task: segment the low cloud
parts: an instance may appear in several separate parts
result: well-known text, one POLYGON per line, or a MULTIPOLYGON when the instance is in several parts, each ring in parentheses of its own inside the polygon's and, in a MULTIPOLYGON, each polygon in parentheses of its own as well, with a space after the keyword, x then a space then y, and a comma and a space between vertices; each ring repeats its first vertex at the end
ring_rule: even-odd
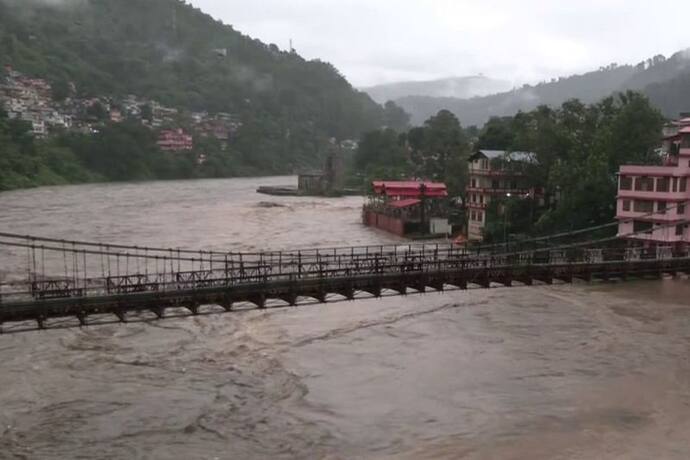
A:
POLYGON ((419 0, 402 2, 398 0, 295 0, 288 2, 281 0, 190 0, 194 5, 246 34, 286 49, 291 39, 297 51, 308 59, 318 58, 333 63, 356 87, 401 80, 415 80, 479 74, 510 81, 515 84, 530 83, 595 69, 613 63, 635 63, 660 53, 667 55, 690 46, 685 24, 690 16, 690 2, 678 0, 667 2, 663 9, 653 2, 618 0, 583 0, 576 2, 552 2, 544 0, 485 0, 481 2, 470 0, 419 0))

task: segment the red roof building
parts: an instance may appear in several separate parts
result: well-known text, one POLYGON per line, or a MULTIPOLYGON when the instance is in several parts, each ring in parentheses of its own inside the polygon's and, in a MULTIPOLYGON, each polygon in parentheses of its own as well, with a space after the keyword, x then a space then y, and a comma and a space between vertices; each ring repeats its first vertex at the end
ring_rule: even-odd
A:
POLYGON ((426 235, 447 235, 451 230, 447 216, 447 212, 441 199, 447 197, 448 193, 446 185, 442 183, 410 181, 374 181, 372 184, 374 192, 369 201, 363 208, 363 221, 366 225, 374 227, 402 236, 411 234, 426 235))
POLYGON ((446 197, 448 196, 446 184, 441 183, 409 181, 373 181, 374 194, 381 195, 395 199, 429 197, 431 198, 446 197))
POLYGON ((193 140, 192 135, 185 133, 181 128, 176 130, 164 130, 160 132, 157 144, 162 151, 189 151, 193 149, 193 140))

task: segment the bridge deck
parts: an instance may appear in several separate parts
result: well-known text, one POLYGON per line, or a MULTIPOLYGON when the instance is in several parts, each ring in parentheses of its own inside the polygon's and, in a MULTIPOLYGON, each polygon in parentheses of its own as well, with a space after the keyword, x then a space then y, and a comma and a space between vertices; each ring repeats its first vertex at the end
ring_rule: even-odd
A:
POLYGON ((494 284, 509 286, 516 282, 527 286, 536 282, 550 284, 555 280, 563 281, 659 276, 663 273, 690 272, 690 257, 686 254, 655 253, 644 258, 628 251, 604 252, 580 251, 543 251, 519 254, 494 255, 489 257, 469 256, 463 252, 401 253, 364 254, 344 260, 342 256, 312 258, 297 262, 292 257, 282 264, 250 263, 241 267, 229 266, 200 270, 157 273, 137 273, 128 275, 79 279, 34 278, 31 282, 13 283, 14 290, 4 292, 0 300, 0 324, 33 321, 42 329, 51 318, 76 317, 83 326, 91 315, 113 314, 121 321, 126 321, 128 313, 153 312, 157 318, 163 318, 168 308, 185 308, 192 314, 197 314, 201 305, 218 305, 230 312, 239 303, 250 303, 257 308, 266 308, 268 299, 279 299, 283 305, 296 305, 308 298, 320 303, 335 295, 352 301, 361 292, 377 297, 388 291, 403 295, 411 289, 423 293, 428 287, 440 292, 450 286, 466 290, 470 284, 487 288, 494 284))

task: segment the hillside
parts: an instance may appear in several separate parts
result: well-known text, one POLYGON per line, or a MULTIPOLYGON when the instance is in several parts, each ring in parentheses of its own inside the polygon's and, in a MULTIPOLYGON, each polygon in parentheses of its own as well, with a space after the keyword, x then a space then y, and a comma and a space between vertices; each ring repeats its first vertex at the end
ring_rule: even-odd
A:
POLYGON ((164 105, 193 111, 224 112, 235 114, 243 121, 236 152, 259 172, 286 172, 302 164, 317 165, 321 146, 330 136, 339 139, 357 138, 361 132, 382 125, 383 110, 365 94, 355 90, 332 65, 319 61, 308 61, 296 54, 248 37, 179 0, 0 0, 0 64, 8 65, 25 74, 48 79, 54 87, 63 88, 73 81, 79 96, 122 96, 131 94, 156 100, 164 105))
POLYGON ((509 82, 478 75, 474 76, 456 77, 425 81, 411 81, 377 85, 361 89, 376 101, 382 104, 390 100, 397 100, 409 96, 449 97, 460 98, 468 98, 493 94, 508 91, 511 87, 509 82))
MULTIPOLYGON (((633 66, 629 65, 618 66, 614 64, 596 71, 550 81, 533 86, 527 85, 515 90, 493 95, 468 99, 448 98, 439 98, 412 96, 399 99, 395 102, 412 115, 412 122, 418 124, 433 114, 444 108, 450 110, 456 114, 463 125, 481 125, 493 116, 510 116, 520 111, 529 111, 540 105, 557 106, 569 99, 576 98, 586 103, 593 103, 614 92, 628 89, 648 91, 658 94, 657 99, 662 98, 660 89, 652 90, 655 86, 678 78, 690 71, 690 63, 687 52, 678 52, 667 60, 659 56, 633 66)), ((668 116, 678 115, 675 107, 668 106, 658 106, 668 116)))

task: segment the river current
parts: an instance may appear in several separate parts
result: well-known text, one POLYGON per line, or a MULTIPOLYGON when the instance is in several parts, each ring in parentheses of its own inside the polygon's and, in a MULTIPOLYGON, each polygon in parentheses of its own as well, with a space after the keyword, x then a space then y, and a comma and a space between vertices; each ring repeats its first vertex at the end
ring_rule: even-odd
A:
MULTIPOLYGON (((690 280, 667 280, 546 286, 439 293, 139 323, 0 335, 0 458, 42 459, 249 459, 253 458, 566 459, 688 459, 690 455, 690 280)), ((276 178, 81 185, 0 193, 0 231, 117 243, 203 249, 254 250, 393 243, 399 239, 360 224, 361 197, 333 198, 270 197, 254 193, 258 185, 285 185, 295 178, 276 178)))

